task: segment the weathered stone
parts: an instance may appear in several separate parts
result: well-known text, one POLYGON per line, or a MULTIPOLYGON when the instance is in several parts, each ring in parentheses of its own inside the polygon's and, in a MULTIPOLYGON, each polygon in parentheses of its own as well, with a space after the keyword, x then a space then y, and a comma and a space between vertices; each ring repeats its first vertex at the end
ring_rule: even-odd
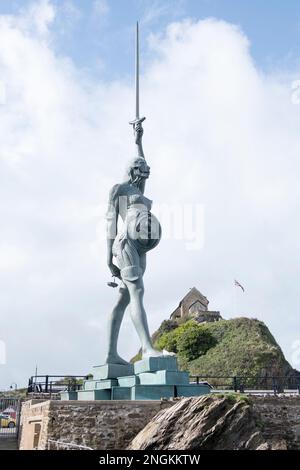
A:
POLYGON ((172 405, 172 402, 150 401, 89 401, 71 401, 65 402, 56 400, 39 403, 28 401, 23 404, 21 418, 21 434, 20 449, 29 450, 33 448, 35 424, 41 424, 41 431, 37 449, 44 450, 50 447, 49 440, 81 445, 95 449, 125 449, 138 432, 162 409, 172 405))
POLYGON ((86 446, 95 449, 124 449, 133 441, 134 448, 160 449, 255 449, 259 450, 274 449, 300 450, 300 396, 291 397, 281 396, 251 397, 246 400, 236 400, 211 394, 203 397, 154 401, 94 401, 90 402, 72 401, 28 401, 23 403, 21 418, 21 449, 33 449, 35 424, 40 424, 41 428, 38 449, 47 449, 49 439, 86 446))
POLYGON ((297 431, 300 421, 300 397, 290 398, 271 397, 265 398, 260 397, 248 399, 242 399, 223 396, 211 395, 198 398, 187 398, 180 400, 171 408, 161 411, 133 440, 128 449, 135 450, 171 450, 175 449, 186 450, 268 450, 300 449, 300 437, 297 431))

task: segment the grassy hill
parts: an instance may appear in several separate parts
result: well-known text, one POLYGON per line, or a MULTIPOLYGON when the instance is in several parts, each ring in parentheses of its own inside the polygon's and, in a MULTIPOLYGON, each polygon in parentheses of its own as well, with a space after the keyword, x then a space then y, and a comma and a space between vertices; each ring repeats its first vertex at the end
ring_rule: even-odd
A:
MULTIPOLYGON (((163 322, 159 329, 153 336, 155 346, 159 349, 164 349, 177 353, 180 368, 187 370, 193 375, 210 376, 241 376, 254 377, 243 382, 250 386, 255 383, 257 377, 274 376, 289 377, 297 373, 286 360, 281 349, 265 324, 257 319, 240 318, 215 322, 198 324, 195 320, 189 320, 181 324, 168 320, 163 322)), ((209 382, 217 384, 225 382, 216 379, 209 382)), ((133 360, 139 359, 139 354, 133 360)))

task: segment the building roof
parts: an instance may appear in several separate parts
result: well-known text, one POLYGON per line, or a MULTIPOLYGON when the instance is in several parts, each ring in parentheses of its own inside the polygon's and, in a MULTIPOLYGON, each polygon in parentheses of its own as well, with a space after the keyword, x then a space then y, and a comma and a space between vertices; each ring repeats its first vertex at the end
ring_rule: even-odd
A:
MULTIPOLYGON (((205 303, 207 306, 209 302, 207 298, 195 287, 194 287, 189 290, 189 291, 183 298, 179 303, 178 307, 172 312, 171 317, 172 317, 175 312, 181 307, 183 302, 187 300, 191 296, 196 296, 198 297, 200 302, 203 301, 205 301, 205 303)), ((195 303, 195 299, 192 303, 193 304, 195 303)))

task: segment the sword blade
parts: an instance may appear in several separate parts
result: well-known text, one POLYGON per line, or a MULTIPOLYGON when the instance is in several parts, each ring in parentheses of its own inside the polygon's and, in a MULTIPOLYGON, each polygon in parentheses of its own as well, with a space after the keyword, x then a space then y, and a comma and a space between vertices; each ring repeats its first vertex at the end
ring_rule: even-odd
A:
POLYGON ((140 115, 139 108, 139 24, 137 21, 136 28, 136 78, 136 119, 139 119, 140 115))

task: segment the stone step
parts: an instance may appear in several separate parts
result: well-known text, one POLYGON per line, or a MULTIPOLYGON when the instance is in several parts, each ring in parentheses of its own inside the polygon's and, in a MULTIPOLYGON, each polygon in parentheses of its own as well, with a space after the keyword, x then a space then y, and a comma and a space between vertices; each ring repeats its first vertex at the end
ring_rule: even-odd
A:
POLYGON ((69 401, 70 400, 78 400, 78 392, 74 391, 75 392, 71 392, 65 391, 60 393, 60 399, 63 400, 69 401))
POLYGON ((108 379, 104 380, 89 380, 84 382, 83 389, 86 390, 105 389, 110 389, 114 386, 116 386, 119 384, 118 383, 117 379, 108 379))
POLYGON ((175 391, 174 386, 166 385, 136 385, 131 388, 131 400, 160 400, 163 398, 171 398, 175 396, 175 391))
POLYGON ((138 374, 146 372, 155 372, 161 370, 178 371, 177 360, 175 356, 161 356, 159 357, 150 357, 134 363, 134 374, 138 374))
POLYGON ((104 364, 106 365, 97 366, 93 367, 93 379, 96 380, 113 379, 117 379, 118 377, 129 376, 134 374, 134 369, 133 364, 124 365, 114 364, 104 364))
POLYGON ((111 399, 114 400, 131 400, 131 387, 126 387, 116 386, 118 387, 113 387, 112 390, 111 399))
POLYGON ((142 373, 138 375, 139 379, 141 385, 189 385, 189 372, 180 371, 158 370, 160 371, 142 373))
POLYGON ((86 401, 103 400, 111 400, 111 390, 109 389, 105 389, 103 390, 82 390, 77 392, 78 400, 86 401))
POLYGON ((131 375, 133 376, 122 377, 118 377, 118 382, 119 386, 124 387, 131 387, 140 383, 139 376, 135 375, 131 375))
POLYGON ((105 400, 159 400, 163 398, 182 397, 194 397, 209 394, 211 390, 209 386, 204 384, 167 385, 151 384, 137 384, 133 386, 113 386, 109 389, 81 390, 77 392, 61 392, 61 400, 80 400, 84 401, 105 400))

